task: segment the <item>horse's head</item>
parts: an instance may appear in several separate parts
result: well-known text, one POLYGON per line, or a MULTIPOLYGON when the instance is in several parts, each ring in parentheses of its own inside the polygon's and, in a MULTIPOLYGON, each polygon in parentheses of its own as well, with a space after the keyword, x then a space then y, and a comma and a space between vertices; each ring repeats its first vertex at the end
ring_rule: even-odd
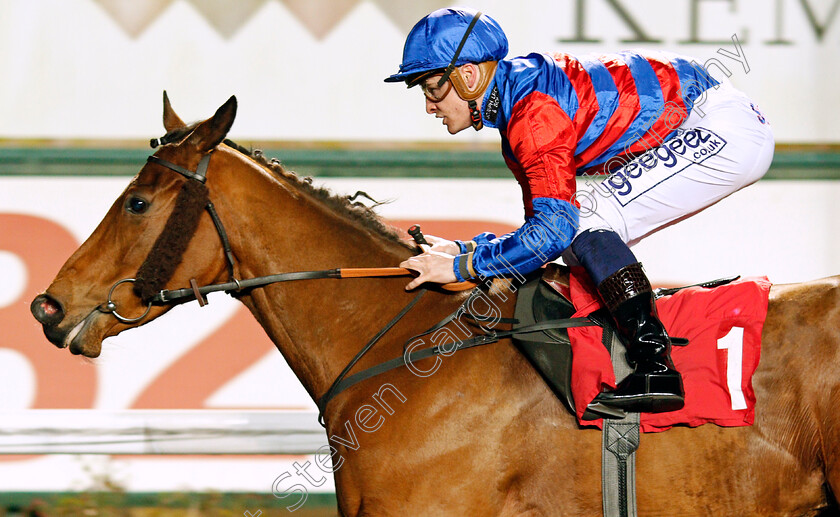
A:
POLYGON ((233 96, 209 119, 188 127, 172 109, 164 92, 164 126, 168 133, 159 142, 164 144, 151 158, 112 206, 91 236, 65 263, 48 289, 34 299, 31 305, 32 314, 42 324, 46 337, 59 348, 69 348, 72 353, 96 358, 100 353, 103 339, 152 320, 168 310, 167 306, 152 303, 153 296, 163 288, 187 286, 193 278, 199 283, 210 283, 224 275, 227 263, 212 218, 204 214, 209 198, 208 187, 202 180, 208 169, 222 168, 230 149, 213 153, 226 136, 235 118, 237 100, 233 96))

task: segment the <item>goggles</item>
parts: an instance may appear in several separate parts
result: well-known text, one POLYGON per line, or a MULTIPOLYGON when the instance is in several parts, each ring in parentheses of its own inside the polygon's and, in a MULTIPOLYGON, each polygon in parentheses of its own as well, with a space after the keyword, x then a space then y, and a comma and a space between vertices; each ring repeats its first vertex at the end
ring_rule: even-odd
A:
POLYGON ((451 81, 446 80, 442 83, 433 75, 422 80, 419 85, 425 97, 432 102, 440 102, 452 91, 452 85, 451 81))

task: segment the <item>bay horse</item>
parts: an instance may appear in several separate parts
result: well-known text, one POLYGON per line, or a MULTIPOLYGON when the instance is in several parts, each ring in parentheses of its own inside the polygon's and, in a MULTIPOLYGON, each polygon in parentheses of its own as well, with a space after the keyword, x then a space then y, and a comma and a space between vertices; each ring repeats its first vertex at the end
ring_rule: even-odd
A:
MULTIPOLYGON (((67 260, 48 289, 32 302, 32 311, 52 343, 73 353, 97 358, 104 339, 162 316, 172 305, 150 302, 136 278, 151 254, 170 265, 156 287, 170 289, 273 274, 333 268, 394 266, 417 251, 369 210, 309 184, 284 168, 225 140, 235 117, 236 101, 233 96, 210 119, 188 126, 176 115, 164 94, 164 143, 126 188, 85 243, 67 260), (188 196, 204 196, 193 215, 173 214, 175 228, 160 236, 172 212, 186 211, 188 196), (228 234, 221 240, 213 217, 202 209, 208 199, 228 234), (190 191, 191 175, 203 168, 207 188, 190 191), (229 264, 222 242, 226 240, 232 260, 229 264)), ((508 339, 499 343, 422 360, 414 369, 396 368, 352 386, 334 397, 322 413, 332 450, 320 459, 333 464, 339 512, 344 516, 543 516, 600 515, 600 430, 582 428, 508 339)), ((637 457, 637 504, 640 515, 824 515, 836 513, 835 493, 840 483, 840 375, 840 277, 799 284, 772 286, 760 365, 752 380, 757 399, 755 424, 745 428, 683 427, 644 436, 637 457)), ((362 345, 416 297, 404 289, 406 278, 315 279, 273 284, 234 293, 262 325, 312 398, 318 402, 362 345)), ((353 372, 403 355, 405 342, 443 319, 463 303, 470 294, 431 288, 353 368, 353 372)), ((513 315, 514 295, 497 305, 504 318, 513 315)))

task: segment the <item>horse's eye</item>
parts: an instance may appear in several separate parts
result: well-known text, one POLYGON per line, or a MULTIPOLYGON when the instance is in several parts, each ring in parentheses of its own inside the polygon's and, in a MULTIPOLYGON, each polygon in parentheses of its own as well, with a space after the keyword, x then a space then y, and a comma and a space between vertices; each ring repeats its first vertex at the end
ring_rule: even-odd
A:
POLYGON ((144 199, 137 196, 133 196, 128 199, 126 205, 126 209, 130 212, 134 214, 141 214, 147 211, 149 207, 149 203, 144 199))

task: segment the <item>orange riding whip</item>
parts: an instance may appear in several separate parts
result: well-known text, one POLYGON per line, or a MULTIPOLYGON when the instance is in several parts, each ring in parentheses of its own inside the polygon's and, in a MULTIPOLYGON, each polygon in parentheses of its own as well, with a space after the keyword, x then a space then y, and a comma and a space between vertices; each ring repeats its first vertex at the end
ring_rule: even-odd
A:
MULTIPOLYGON (((377 277, 410 275, 412 272, 405 268, 394 267, 390 268, 343 268, 338 270, 341 278, 377 277)), ((407 232, 419 246, 422 245, 431 246, 426 240, 419 225, 415 224, 408 228, 407 232)), ((442 284, 443 289, 451 291, 460 291, 470 289, 477 285, 473 282, 465 281, 442 284)))

